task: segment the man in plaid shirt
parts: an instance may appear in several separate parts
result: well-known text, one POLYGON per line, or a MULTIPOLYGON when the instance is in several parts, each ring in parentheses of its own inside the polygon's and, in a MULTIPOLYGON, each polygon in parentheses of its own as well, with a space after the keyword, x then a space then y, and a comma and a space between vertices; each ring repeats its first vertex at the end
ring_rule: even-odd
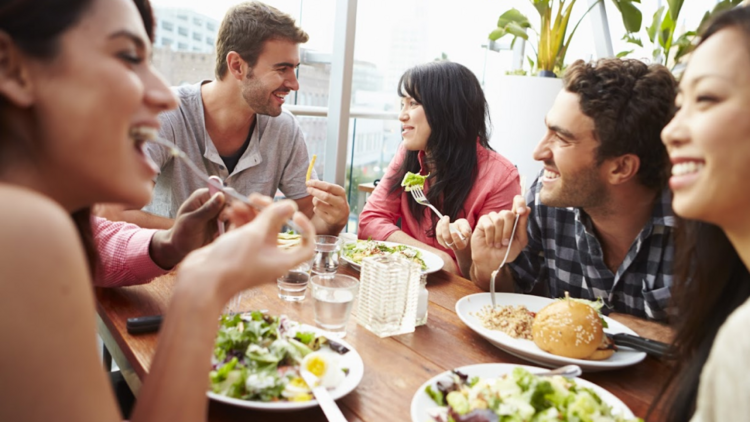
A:
POLYGON ((488 288, 491 275, 505 257, 515 217, 519 215, 518 228, 512 242, 506 266, 497 274, 496 287, 498 291, 544 292, 551 297, 563 297, 566 291, 573 297, 605 301, 605 311, 634 316, 644 320, 662 321, 666 319, 672 281, 672 264, 674 249, 673 232, 675 221, 671 208, 671 196, 666 186, 670 167, 666 151, 660 140, 660 132, 672 116, 677 84, 668 69, 659 65, 648 65, 636 60, 605 59, 589 64, 579 61, 570 66, 564 77, 564 87, 546 117, 547 132, 534 151, 535 159, 544 163, 544 168, 525 199, 517 195, 512 210, 484 215, 478 223, 471 240, 473 262, 471 276, 478 285, 488 288))

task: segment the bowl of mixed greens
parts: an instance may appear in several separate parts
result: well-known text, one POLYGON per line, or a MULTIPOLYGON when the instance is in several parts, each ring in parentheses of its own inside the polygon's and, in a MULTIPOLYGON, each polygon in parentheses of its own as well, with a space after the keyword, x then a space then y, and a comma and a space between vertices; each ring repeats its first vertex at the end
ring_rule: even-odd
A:
POLYGON ((297 323, 284 316, 272 316, 260 311, 254 311, 248 313, 222 316, 213 354, 208 395, 211 399, 242 407, 274 411, 284 411, 314 407, 318 405, 309 388, 300 375, 300 368, 305 367, 319 378, 334 399, 338 399, 353 391, 362 379, 364 368, 360 355, 347 343, 338 339, 329 339, 317 328, 297 323))
POLYGON ((478 364, 447 371, 429 380, 418 389, 411 403, 411 417, 413 422, 614 422, 640 422, 622 401, 604 389, 588 381, 577 378, 569 379, 558 376, 544 377, 533 375, 547 370, 540 368, 507 364, 478 364))
POLYGON ((363 259, 371 256, 386 255, 399 255, 411 260, 421 266, 422 273, 427 274, 435 272, 441 269, 444 264, 443 260, 438 256, 428 251, 402 244, 393 242, 369 240, 358 240, 344 244, 341 253, 341 258, 353 268, 359 271, 363 259))

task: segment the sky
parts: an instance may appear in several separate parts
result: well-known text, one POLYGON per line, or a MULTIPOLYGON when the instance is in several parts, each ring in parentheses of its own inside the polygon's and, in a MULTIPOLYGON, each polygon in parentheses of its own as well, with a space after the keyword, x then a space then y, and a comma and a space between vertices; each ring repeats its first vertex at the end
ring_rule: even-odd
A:
MULTIPOLYGON (((359 0, 355 48, 355 58, 381 65, 388 60, 389 35, 405 27, 424 32, 423 55, 429 58, 440 57, 443 52, 452 60, 466 65, 481 77, 506 70, 510 62, 511 52, 501 52, 502 59, 493 52, 488 54, 481 46, 487 42, 487 35, 496 26, 497 18, 505 11, 514 7, 527 15, 534 25, 539 20, 530 0, 359 0)), ((330 52, 333 44, 333 28, 336 0, 267 0, 266 2, 294 16, 302 28, 310 34, 310 41, 303 47, 323 52, 330 52)), ((235 0, 151 0, 155 6, 186 8, 191 9, 220 21, 227 9, 239 1, 235 0)), ((573 40, 567 56, 567 63, 579 58, 587 60, 595 57, 594 34, 588 19, 584 19, 573 40)), ((679 23, 689 29, 697 26, 705 11, 713 7, 717 0, 685 0, 679 23)), ((605 0, 614 52, 630 50, 634 47, 621 40, 625 32, 618 13, 610 0, 605 0)), ((660 4, 664 4, 667 0, 641 0, 640 6, 644 16, 644 24, 650 23, 651 17, 660 4)), ((590 0, 578 0, 574 10, 573 19, 577 20, 587 8, 590 0)), ((636 56, 644 57, 650 55, 650 48, 634 52, 636 56)), ((527 46, 527 54, 532 53, 527 46)))

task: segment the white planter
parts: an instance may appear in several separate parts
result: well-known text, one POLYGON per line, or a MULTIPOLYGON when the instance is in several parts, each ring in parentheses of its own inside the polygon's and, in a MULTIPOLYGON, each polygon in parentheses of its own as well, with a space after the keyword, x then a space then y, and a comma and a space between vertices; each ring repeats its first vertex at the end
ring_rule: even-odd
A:
POLYGON ((525 180, 524 188, 528 188, 542 168, 542 163, 533 159, 532 152, 547 130, 543 121, 562 87, 561 79, 508 75, 490 76, 485 83, 485 94, 490 107, 490 115, 493 127, 490 143, 493 149, 507 158, 518 167, 519 172, 525 180))

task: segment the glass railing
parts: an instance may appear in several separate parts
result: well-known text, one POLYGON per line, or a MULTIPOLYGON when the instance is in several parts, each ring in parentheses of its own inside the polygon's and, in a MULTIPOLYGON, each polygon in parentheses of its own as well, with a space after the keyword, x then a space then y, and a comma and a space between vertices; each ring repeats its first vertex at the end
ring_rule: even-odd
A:
MULTIPOLYGON (((344 187, 350 208, 349 222, 345 231, 356 234, 359 217, 367 198, 373 187, 373 183, 381 179, 386 169, 397 150, 398 146, 401 141, 400 126, 396 113, 366 111, 353 109, 350 114, 350 118, 347 155, 339 158, 337 165, 345 165, 346 174, 344 187)), ((327 111, 326 107, 284 106, 297 117, 306 140, 309 154, 317 154, 315 169, 320 178, 325 169, 325 150, 327 139, 327 111)))

